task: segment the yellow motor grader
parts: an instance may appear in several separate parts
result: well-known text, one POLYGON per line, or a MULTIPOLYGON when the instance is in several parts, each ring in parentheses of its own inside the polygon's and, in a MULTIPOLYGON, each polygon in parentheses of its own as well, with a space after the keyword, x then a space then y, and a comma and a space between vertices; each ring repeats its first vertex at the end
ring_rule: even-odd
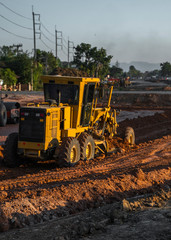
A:
MULTIPOLYGON (((42 160, 55 159, 59 167, 69 166, 73 166, 80 160, 93 159, 95 154, 99 152, 108 152, 108 144, 106 140, 107 135, 110 139, 117 133, 116 110, 111 110, 110 104, 113 88, 111 88, 108 100, 107 106, 103 108, 97 108, 97 101, 98 97, 103 95, 103 88, 100 87, 100 79, 98 78, 70 77, 51 75, 42 76, 44 88, 44 102, 38 103, 30 103, 20 109, 19 129, 19 133, 11 133, 6 140, 4 150, 4 161, 8 167, 15 167, 21 164, 23 157, 38 159, 42 160)), ((135 140, 134 132, 132 128, 128 128, 126 138, 130 144, 134 144, 135 140)))

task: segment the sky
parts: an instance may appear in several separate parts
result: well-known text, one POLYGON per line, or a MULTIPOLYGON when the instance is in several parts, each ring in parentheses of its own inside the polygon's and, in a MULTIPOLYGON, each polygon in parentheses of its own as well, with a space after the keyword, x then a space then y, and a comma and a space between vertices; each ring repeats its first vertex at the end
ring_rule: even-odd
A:
MULTIPOLYGON (((0 46, 17 44, 22 43, 24 51, 33 52, 33 31, 32 8, 35 14, 40 14, 41 29, 39 30, 39 25, 36 25, 36 31, 41 32, 41 40, 39 34, 35 34, 37 38, 36 43, 37 48, 42 50, 51 51, 55 54, 55 29, 62 32, 63 38, 63 49, 58 45, 58 55, 63 61, 67 61, 67 48, 68 40, 74 43, 75 47, 83 42, 91 44, 92 47, 102 48, 106 49, 108 55, 113 55, 112 62, 119 62, 144 61, 152 63, 171 62, 171 0, 48 0, 0 0, 0 46)), ((36 23, 40 23, 37 15, 35 15, 36 23)), ((60 32, 57 37, 61 37, 60 32)), ((60 38, 57 43, 60 44, 60 38)), ((73 55, 70 52, 70 57, 73 55)))

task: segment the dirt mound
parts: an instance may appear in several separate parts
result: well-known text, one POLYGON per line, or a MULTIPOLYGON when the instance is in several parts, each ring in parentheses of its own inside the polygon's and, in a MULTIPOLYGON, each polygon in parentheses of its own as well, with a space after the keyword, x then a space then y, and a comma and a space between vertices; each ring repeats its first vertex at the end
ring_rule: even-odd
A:
POLYGON ((119 137, 115 137, 112 139, 107 139, 107 140, 109 147, 109 152, 113 150, 116 153, 121 153, 128 152, 132 149, 136 149, 139 147, 135 145, 136 146, 130 146, 130 144, 129 143, 124 141, 124 139, 119 137))
MULTIPOLYGON (((47 225, 47 222, 27 228, 3 233, 1 233, 1 239, 4 240, 8 239, 19 240, 28 240, 33 239, 37 240, 42 239, 48 239, 61 240, 66 239, 70 240, 75 239, 83 239, 87 240, 91 238, 93 240, 99 239, 103 240, 108 239, 110 240, 115 239, 128 239, 128 235, 132 239, 147 239, 152 240, 162 236, 162 239, 170 239, 171 234, 170 225, 170 219, 171 215, 169 206, 170 190, 163 190, 163 189, 154 194, 147 194, 142 197, 137 196, 133 198, 125 199, 121 201, 105 205, 98 208, 91 209, 86 211, 81 214, 75 214, 68 217, 64 216, 55 220, 51 219, 47 225), (156 225, 161 227, 156 228, 156 225)), ((2 212, 1 219, 2 222, 1 229, 6 230, 8 226, 8 222, 2 212)), ((14 218, 12 222, 13 226, 21 227, 16 218, 14 218)))
POLYGON ((87 73, 79 70, 78 69, 70 68, 63 68, 57 67, 59 68, 54 69, 50 75, 56 75, 67 76, 84 77, 88 77, 87 73))
POLYGON ((171 94, 167 94, 167 91, 163 91, 163 93, 161 94, 155 93, 151 93, 147 91, 144 93, 138 94, 140 93, 129 92, 129 91, 126 93, 122 93, 122 92, 115 94, 115 91, 114 94, 113 93, 111 102, 112 104, 113 102, 114 106, 120 106, 129 107, 129 105, 132 109, 132 106, 143 107, 150 108, 148 107, 154 108, 165 107, 169 108, 170 106, 171 98, 171 94))
POLYGON ((164 88, 164 91, 171 91, 171 87, 169 86, 168 86, 164 88))
POLYGON ((129 126, 133 127, 133 128, 135 132, 136 139, 136 143, 138 143, 148 141, 152 139, 159 138, 167 134, 171 134, 171 111, 169 110, 167 110, 163 113, 156 113, 154 114, 156 115, 143 117, 144 118, 139 117, 136 119, 127 119, 119 123, 118 133, 121 135, 123 135, 126 127, 129 126))

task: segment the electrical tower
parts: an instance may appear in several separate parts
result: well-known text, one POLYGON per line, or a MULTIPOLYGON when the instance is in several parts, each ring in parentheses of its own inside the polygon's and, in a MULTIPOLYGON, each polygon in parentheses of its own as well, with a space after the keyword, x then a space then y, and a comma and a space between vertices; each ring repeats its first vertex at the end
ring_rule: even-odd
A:
POLYGON ((58 57, 58 46, 60 46, 62 51, 63 47, 63 44, 62 31, 59 31, 55 30, 55 48, 56 52, 55 50, 56 54, 56 61, 58 57))
POLYGON ((74 43, 73 42, 68 40, 68 68, 70 65, 70 54, 74 55, 73 54, 73 50, 71 53, 70 49, 74 50, 74 43))
POLYGON ((13 47, 17 49, 16 50, 17 56, 20 52, 21 53, 23 52, 22 48, 21 50, 19 49, 23 47, 23 44, 16 44, 18 45, 13 44, 13 47))
POLYGON ((35 62, 37 61, 37 57, 36 44, 36 34, 38 34, 40 38, 41 36, 41 27, 40 18, 40 14, 35 14, 32 9, 33 23, 33 31, 34 47, 34 58, 35 62), (38 26, 38 32, 36 27, 36 26, 38 26))
POLYGON ((62 31, 59 31, 55 30, 55 47, 56 57, 56 61, 58 58, 58 46, 61 47, 61 51, 63 48, 62 33, 62 31))

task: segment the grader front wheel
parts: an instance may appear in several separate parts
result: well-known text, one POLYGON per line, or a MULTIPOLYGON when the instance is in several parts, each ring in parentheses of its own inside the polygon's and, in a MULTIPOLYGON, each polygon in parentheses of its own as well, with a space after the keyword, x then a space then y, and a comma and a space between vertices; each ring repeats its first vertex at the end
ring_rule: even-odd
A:
POLYGON ((130 146, 133 146, 135 143, 135 134, 133 128, 129 127, 127 127, 125 131, 124 143, 125 142, 129 143, 130 146))
POLYGON ((88 134, 83 132, 84 133, 81 133, 78 139, 80 144, 80 159, 83 160, 89 160, 94 158, 95 150, 95 146, 94 141, 92 136, 88 134))

